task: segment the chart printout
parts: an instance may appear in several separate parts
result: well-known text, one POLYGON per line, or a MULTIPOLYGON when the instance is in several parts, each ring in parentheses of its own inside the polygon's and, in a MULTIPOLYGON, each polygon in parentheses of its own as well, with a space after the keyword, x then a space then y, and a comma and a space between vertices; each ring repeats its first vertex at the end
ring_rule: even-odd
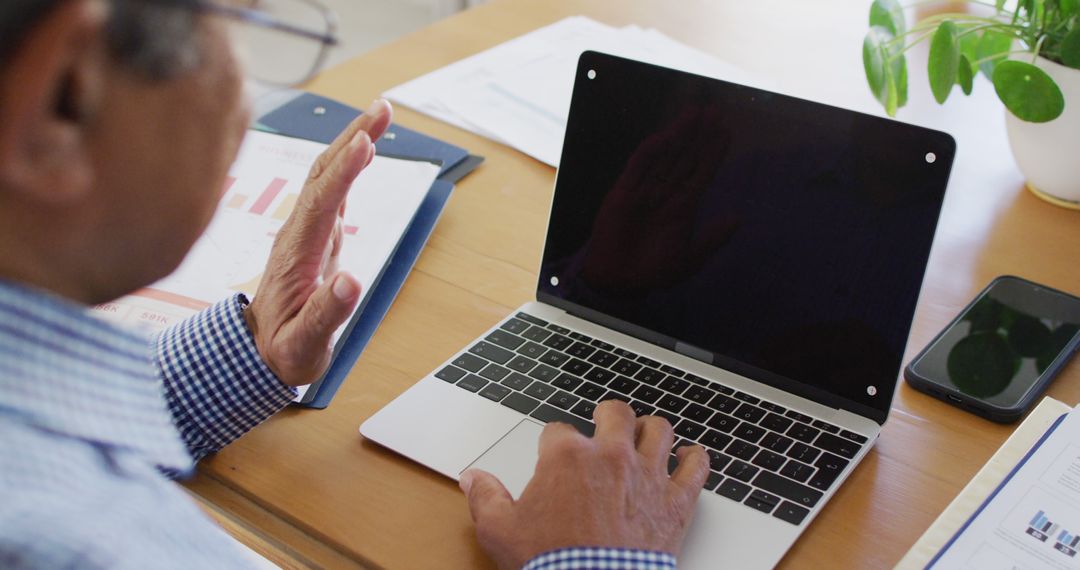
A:
POLYGON ((1080 570, 1080 450, 1080 414, 1073 410, 1050 434, 1028 459, 945 550, 931 567, 986 570, 1039 569, 1080 570))
MULTIPOLYGON (((250 130, 226 180, 215 217, 176 271, 161 281, 118 300, 95 306, 93 314, 151 335, 189 317, 203 309, 238 292, 254 297, 275 237, 295 205, 312 163, 327 145, 250 130)), ((338 266, 356 277, 362 285, 361 304, 391 255, 439 171, 438 164, 377 156, 352 184, 344 213, 343 236, 338 266)), ((344 324, 333 336, 335 344, 345 328, 344 324)))

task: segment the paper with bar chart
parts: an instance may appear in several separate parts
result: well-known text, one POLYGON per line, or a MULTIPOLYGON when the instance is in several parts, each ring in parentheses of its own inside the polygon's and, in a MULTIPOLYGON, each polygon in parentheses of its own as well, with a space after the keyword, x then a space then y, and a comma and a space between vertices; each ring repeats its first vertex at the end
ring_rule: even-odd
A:
POLYGON ((958 568, 983 570, 1048 568, 1062 570, 1080 570, 1080 443, 1080 414, 1074 409, 1044 440, 1018 469, 984 505, 931 566, 935 568, 958 568))
MULTIPOLYGON (((311 165, 326 145, 252 130, 247 136, 223 188, 220 203, 212 222, 177 270, 167 278, 122 299, 95 307, 95 314, 151 334, 176 323, 239 291, 254 296, 276 235, 294 207, 311 165)), ((350 190, 345 211, 339 267, 357 277, 366 296, 394 251, 440 169, 437 164, 377 156, 356 180, 350 190)), ((335 343, 344 329, 344 325, 334 336, 335 343)))

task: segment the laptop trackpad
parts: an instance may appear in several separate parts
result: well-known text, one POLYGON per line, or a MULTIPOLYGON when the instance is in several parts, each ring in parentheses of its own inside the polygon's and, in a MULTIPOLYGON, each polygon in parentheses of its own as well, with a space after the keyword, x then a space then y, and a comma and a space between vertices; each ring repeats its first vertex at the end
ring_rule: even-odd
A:
POLYGON ((518 499, 532 477, 537 462, 539 438, 544 426, 525 418, 467 468, 479 468, 495 475, 503 484, 514 499, 518 499))

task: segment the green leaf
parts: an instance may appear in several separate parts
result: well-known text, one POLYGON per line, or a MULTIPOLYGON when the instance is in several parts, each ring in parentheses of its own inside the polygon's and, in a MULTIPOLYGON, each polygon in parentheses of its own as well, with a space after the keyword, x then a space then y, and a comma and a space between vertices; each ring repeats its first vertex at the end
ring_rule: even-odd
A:
POLYGON ((897 0, 874 0, 871 6, 869 21, 869 26, 880 26, 886 29, 895 36, 902 34, 905 30, 905 21, 902 8, 897 0))
POLYGON ((997 64, 1006 59, 1007 55, 1011 48, 1014 39, 1008 35, 988 30, 983 33, 978 42, 976 50, 975 61, 981 61, 980 69, 989 80, 994 76, 994 69, 997 64))
POLYGON ((864 39, 863 52, 863 61, 869 87, 877 100, 882 104, 889 115, 894 116, 900 104, 900 96, 898 88, 902 80, 905 91, 903 97, 906 103, 906 64, 902 55, 896 54, 896 59, 890 60, 891 55, 889 43, 894 37, 884 26, 873 26, 864 39), (898 76, 902 71, 903 77, 898 76))
POLYGON ((936 100, 940 103, 945 103, 953 85, 957 82, 960 59, 960 52, 957 37, 957 27, 952 21, 946 20, 940 24, 931 41, 928 68, 930 86, 936 100))
POLYGON ((997 94, 1008 109, 1021 120, 1038 123, 1050 121, 1060 116, 1064 109, 1065 102, 1060 88, 1044 71, 1029 63, 1012 60, 1007 60, 998 64, 994 72, 993 81, 997 94))
POLYGON ((906 105, 908 98, 908 76, 906 63, 906 59, 902 54, 894 60, 892 74, 895 79, 895 87, 897 94, 897 108, 902 107, 906 105))
POLYGON ((1006 2, 1006 0, 996 0, 995 7, 998 12, 1001 12, 1006 2))
POLYGON ((1061 12, 1067 17, 1070 15, 1080 15, 1080 0, 1060 0, 1059 5, 1061 12))
POLYGON ((970 95, 973 89, 974 67, 966 55, 961 55, 959 68, 958 71, 958 81, 965 95, 970 95))
POLYGON ((1062 63, 1070 68, 1080 69, 1080 25, 1074 29, 1065 37, 1060 46, 1062 63))

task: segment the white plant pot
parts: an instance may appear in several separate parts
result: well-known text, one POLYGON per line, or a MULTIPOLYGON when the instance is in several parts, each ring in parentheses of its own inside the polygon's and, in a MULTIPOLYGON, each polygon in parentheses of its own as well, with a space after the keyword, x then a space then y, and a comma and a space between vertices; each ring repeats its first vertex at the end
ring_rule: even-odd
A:
POLYGON ((1051 76, 1060 88, 1064 96, 1065 104, 1064 113, 1054 120, 1044 123, 1032 123, 1020 120, 1006 110, 1006 125, 1012 153, 1027 181, 1027 186, 1034 194, 1055 204, 1066 207, 1080 209, 1080 70, 1069 68, 1040 57, 1035 64, 1051 76))

